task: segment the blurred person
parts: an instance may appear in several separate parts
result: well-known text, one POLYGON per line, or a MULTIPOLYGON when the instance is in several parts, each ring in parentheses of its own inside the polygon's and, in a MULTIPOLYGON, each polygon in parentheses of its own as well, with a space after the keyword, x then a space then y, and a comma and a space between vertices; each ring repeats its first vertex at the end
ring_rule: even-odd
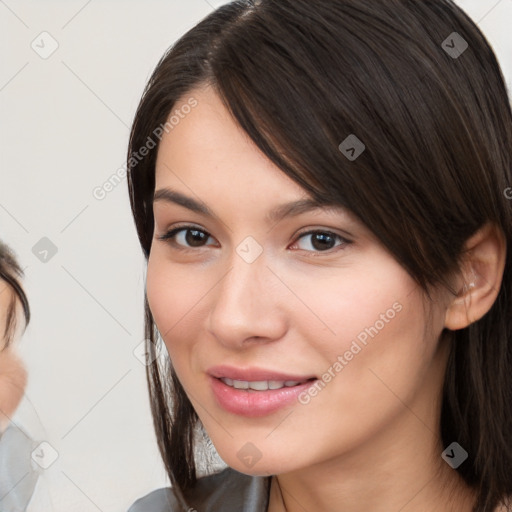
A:
POLYGON ((8 246, 0 241, 0 512, 23 512, 27 510, 35 489, 38 478, 38 474, 31 459, 31 453, 35 444, 27 433, 13 421, 13 417, 24 395, 27 382, 27 371, 17 352, 17 344, 30 319, 30 310, 28 300, 21 284, 23 274, 14 254, 8 246))

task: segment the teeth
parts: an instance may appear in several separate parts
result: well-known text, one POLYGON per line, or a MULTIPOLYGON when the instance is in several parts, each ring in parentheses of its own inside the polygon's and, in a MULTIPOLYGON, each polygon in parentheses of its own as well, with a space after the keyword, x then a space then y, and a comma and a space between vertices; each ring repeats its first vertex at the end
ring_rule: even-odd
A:
POLYGON ((227 385, 236 388, 234 389, 249 390, 260 391, 280 389, 284 387, 291 387, 300 384, 300 381, 247 381, 235 380, 226 378, 219 379, 227 385))
POLYGON ((249 382, 248 384, 249 388, 253 390, 260 391, 268 390, 269 386, 268 385, 268 381, 257 381, 253 382, 249 382))

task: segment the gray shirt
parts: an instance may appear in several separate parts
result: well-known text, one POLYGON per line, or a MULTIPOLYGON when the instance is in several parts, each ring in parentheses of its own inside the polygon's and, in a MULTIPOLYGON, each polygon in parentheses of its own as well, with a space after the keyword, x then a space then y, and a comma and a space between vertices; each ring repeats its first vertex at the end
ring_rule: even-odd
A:
POLYGON ((12 422, 0 437, 0 512, 25 512, 33 495, 39 475, 32 462, 31 453, 37 445, 24 431, 12 422))
POLYGON ((270 478, 249 476, 238 472, 229 467, 218 473, 199 478, 195 487, 182 496, 169 488, 163 488, 152 492, 136 501, 127 512, 266 512, 269 488, 270 478))

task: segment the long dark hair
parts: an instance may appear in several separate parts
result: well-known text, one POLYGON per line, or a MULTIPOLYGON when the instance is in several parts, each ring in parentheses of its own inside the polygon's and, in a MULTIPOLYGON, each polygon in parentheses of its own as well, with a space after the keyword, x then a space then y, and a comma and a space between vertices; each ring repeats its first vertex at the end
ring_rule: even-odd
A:
MULTIPOLYGON (((424 290, 447 283, 447 276, 459 268, 465 241, 488 221, 502 229, 507 243, 506 265, 500 292, 489 313, 467 328, 443 333, 450 338, 451 347, 443 393, 440 431, 444 447, 456 439, 471 457, 456 469, 465 482, 479 493, 475 512, 489 512, 512 491, 512 203, 505 192, 512 184, 512 114, 504 78, 491 47, 473 21, 450 0, 263 0, 259 2, 239 0, 218 8, 180 38, 160 60, 145 89, 133 123, 128 152, 128 183, 132 210, 144 255, 149 257, 154 226, 152 206, 155 183, 155 164, 158 144, 143 158, 133 157, 165 123, 176 102, 187 97, 196 86, 212 85, 240 126, 268 158, 319 202, 340 204, 360 218, 424 290), (351 134, 365 144, 364 152, 351 162, 338 147, 351 134)), ((195 484, 194 431, 199 420, 170 364, 165 371, 155 362, 148 366, 147 375, 154 423, 160 451, 172 483, 183 491, 195 484)), ((146 300, 146 334, 149 354, 155 354, 156 327, 146 300)))
POLYGON ((9 286, 14 293, 11 296, 6 314, 6 324, 2 335, 4 342, 1 350, 6 348, 12 343, 14 334, 17 325, 16 306, 18 300, 21 304, 26 325, 30 320, 30 309, 27 297, 21 285, 21 279, 23 276, 23 272, 12 250, 4 243, 0 240, 0 293, 4 293, 4 287, 9 286))

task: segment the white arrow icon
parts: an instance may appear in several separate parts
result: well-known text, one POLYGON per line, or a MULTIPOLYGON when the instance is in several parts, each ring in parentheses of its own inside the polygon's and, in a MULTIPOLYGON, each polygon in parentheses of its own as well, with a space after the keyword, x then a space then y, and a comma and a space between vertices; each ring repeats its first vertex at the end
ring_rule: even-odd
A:
POLYGON ((59 45, 57 41, 51 34, 46 31, 43 31, 31 41, 31 48, 43 59, 47 59, 58 49, 59 45))

